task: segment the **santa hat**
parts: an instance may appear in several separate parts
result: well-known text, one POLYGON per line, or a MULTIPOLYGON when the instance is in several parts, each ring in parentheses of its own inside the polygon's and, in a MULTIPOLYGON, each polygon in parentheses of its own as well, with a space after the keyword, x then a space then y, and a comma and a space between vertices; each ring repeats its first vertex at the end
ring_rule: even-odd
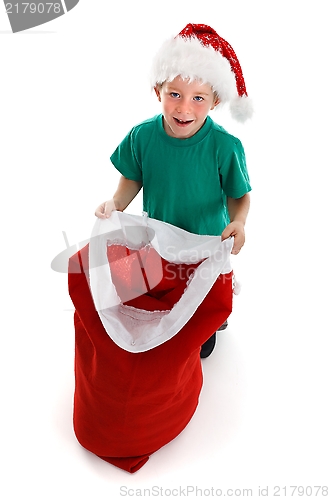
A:
POLYGON ((251 101, 247 94, 241 67, 233 48, 210 27, 203 24, 188 24, 177 36, 165 42, 156 55, 152 67, 152 87, 167 81, 171 81, 178 76, 191 80, 200 80, 204 83, 210 84, 222 103, 229 103, 232 116, 237 120, 243 122, 252 116, 253 109, 251 101))

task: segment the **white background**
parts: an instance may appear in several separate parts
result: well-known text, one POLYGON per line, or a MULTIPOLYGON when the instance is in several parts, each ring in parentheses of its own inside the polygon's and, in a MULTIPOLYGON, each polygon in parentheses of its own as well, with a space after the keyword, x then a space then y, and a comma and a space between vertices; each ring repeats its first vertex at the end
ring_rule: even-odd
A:
MULTIPOLYGON (((203 489, 252 488, 257 498, 259 487, 268 487, 271 498, 275 487, 329 485, 329 222, 328 189, 329 43, 326 1, 207 1, 183 0, 175 2, 82 0, 71 12, 45 25, 12 35, 4 7, 0 7, 1 94, 0 118, 1 212, 1 405, 2 499, 101 499, 120 498, 120 487, 139 489, 157 487, 169 490, 190 485, 203 489), (209 24, 234 47, 242 66, 248 92, 255 104, 255 118, 244 126, 233 123, 225 107, 211 116, 244 142, 253 190, 245 248, 232 262, 243 285, 241 295, 237 297, 229 328, 219 336, 216 350, 203 364, 205 380, 198 410, 187 428, 178 438, 152 456, 146 465, 133 476, 115 468, 82 449, 73 435, 72 418, 74 333, 72 305, 67 293, 67 276, 50 270, 51 259, 65 249, 64 230, 71 245, 88 238, 94 222, 94 208, 113 194, 119 176, 109 162, 110 154, 133 125, 161 111, 149 87, 148 73, 152 56, 164 39, 176 34, 189 22, 209 24)), ((141 214, 140 195, 128 210, 133 213, 141 214)))

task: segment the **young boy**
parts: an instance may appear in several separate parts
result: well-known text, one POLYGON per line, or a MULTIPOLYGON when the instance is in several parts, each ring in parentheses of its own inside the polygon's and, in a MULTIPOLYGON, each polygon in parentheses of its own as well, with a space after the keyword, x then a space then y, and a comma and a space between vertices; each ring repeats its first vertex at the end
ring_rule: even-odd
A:
MULTIPOLYGON (((143 210, 151 217, 174 225, 193 233, 204 235, 219 235, 223 239, 234 237, 233 254, 238 254, 245 242, 244 228, 249 208, 249 195, 250 187, 243 148, 240 141, 228 133, 208 116, 209 111, 214 109, 221 103, 229 102, 235 119, 242 121, 252 116, 252 107, 248 98, 240 65, 231 46, 211 28, 205 25, 188 24, 175 38, 165 42, 155 58, 152 70, 152 82, 156 95, 162 106, 162 114, 146 121, 133 128, 111 156, 111 161, 122 175, 112 199, 101 204, 96 210, 95 216, 106 219, 113 210, 124 211, 143 186, 143 210)), ((215 333, 202 349, 201 356, 205 357, 211 353, 215 344, 215 333)))

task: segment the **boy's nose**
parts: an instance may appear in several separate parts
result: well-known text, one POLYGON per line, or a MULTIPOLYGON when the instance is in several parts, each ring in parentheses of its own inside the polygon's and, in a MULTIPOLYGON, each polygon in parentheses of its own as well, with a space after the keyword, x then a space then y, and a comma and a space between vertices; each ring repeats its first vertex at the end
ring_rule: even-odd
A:
POLYGON ((182 100, 179 104, 178 102, 177 110, 178 112, 183 113, 189 113, 191 112, 191 108, 189 100, 182 100))

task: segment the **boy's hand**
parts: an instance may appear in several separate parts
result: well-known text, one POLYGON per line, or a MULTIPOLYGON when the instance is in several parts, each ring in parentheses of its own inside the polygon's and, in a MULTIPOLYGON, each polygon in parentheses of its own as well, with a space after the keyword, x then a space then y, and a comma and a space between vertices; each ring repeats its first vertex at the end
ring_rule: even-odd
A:
POLYGON ((244 225, 242 222, 238 221, 234 221, 227 225, 223 232, 220 239, 224 240, 230 237, 234 237, 234 243, 233 248, 231 253, 235 255, 237 255, 240 251, 244 244, 245 240, 245 236, 244 225))
POLYGON ((108 218, 109 218, 112 212, 112 211, 116 210, 115 204, 113 200, 114 199, 112 199, 102 203, 96 210, 95 213, 96 216, 103 219, 108 218))
POLYGON ((121 175, 117 189, 113 196, 113 198, 109 200, 104 202, 96 209, 95 214, 97 217, 105 219, 110 217, 112 211, 116 210, 122 212, 124 211, 138 193, 142 187, 142 182, 138 181, 130 180, 121 175))

